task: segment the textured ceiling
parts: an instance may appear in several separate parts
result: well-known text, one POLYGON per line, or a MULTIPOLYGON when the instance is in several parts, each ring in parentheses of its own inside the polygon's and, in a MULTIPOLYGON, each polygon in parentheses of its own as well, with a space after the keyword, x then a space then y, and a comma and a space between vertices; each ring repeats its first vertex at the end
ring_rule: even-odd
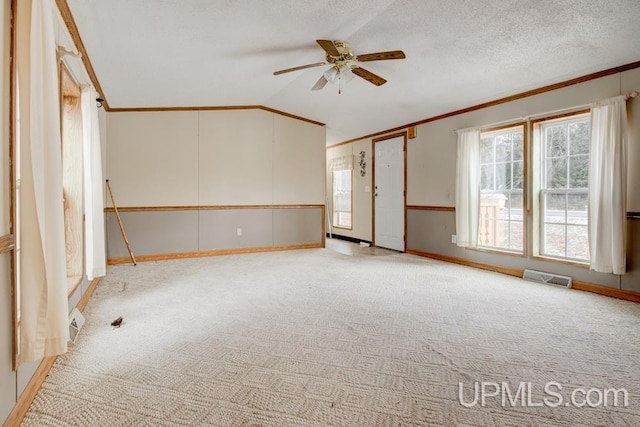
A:
POLYGON ((531 89, 640 60, 640 0, 472 0, 460 1, 406 0, 313 0, 154 0, 67 0, 103 91, 111 108, 144 107, 263 105, 326 123, 328 143, 338 142, 531 89), (336 85, 329 84, 321 91, 310 91, 326 66, 273 76, 275 70, 324 61, 324 53, 316 44, 315 39, 348 40, 356 54, 402 49, 408 59, 365 63, 364 67, 388 80, 381 88, 357 78, 346 85, 341 96, 336 85))

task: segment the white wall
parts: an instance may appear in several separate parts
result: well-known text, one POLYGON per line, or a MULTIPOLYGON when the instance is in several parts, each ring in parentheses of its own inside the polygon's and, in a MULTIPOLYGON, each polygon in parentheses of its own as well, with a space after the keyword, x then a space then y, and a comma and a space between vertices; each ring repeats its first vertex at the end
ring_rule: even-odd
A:
MULTIPOLYGON (((274 115, 274 148, 272 160, 273 164, 273 204, 324 204, 325 198, 325 162, 326 128, 279 115, 274 115)), ((250 156, 250 152, 245 154, 250 156)))
POLYGON ((123 113, 108 113, 109 125, 107 129, 107 172, 104 178, 109 179, 117 205, 125 206, 195 205, 198 201, 198 112, 189 112, 123 113))
POLYGON ((586 106, 592 102, 620 94, 620 74, 613 75, 526 98, 424 124, 417 127, 417 139, 408 140, 408 184, 407 205, 454 206, 455 194, 456 130, 471 127, 480 127, 503 121, 516 119, 579 106, 586 106))
POLYGON ((262 110, 246 110, 147 112, 122 112, 108 113, 106 177, 110 180, 118 206, 187 206, 297 204, 323 204, 325 197, 324 177, 325 169, 325 127, 305 122, 262 110))
POLYGON ((240 110, 238 111, 205 111, 195 114, 199 116, 199 198, 193 204, 211 205, 272 204, 273 198, 272 192, 273 114, 260 110, 240 110), (232 183, 232 185, 221 185, 224 183, 232 183))
MULTIPOLYGON (((628 185, 627 210, 631 212, 640 212, 640 182, 640 98, 637 98, 632 102, 627 103, 631 136, 627 154, 629 159, 627 171, 628 175, 628 185)), ((629 93, 633 91, 640 91, 640 68, 622 73, 620 84, 621 93, 629 93)))

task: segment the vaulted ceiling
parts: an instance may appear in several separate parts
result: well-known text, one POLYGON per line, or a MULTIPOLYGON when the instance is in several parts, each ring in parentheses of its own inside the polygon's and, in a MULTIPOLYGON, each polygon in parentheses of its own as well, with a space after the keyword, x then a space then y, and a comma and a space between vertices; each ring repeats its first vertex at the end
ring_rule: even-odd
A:
POLYGON ((326 123, 329 144, 417 121, 432 116, 640 60, 640 4, 639 0, 467 0, 454 1, 416 0, 179 0, 66 0, 110 108, 261 105, 326 123), (402 49, 407 59, 362 63, 363 67, 389 80, 379 88, 358 77, 344 86, 340 95, 337 86, 328 83, 322 91, 310 91, 328 65, 275 76, 275 70, 324 61, 326 55, 314 41, 318 39, 347 40, 356 54, 402 49))

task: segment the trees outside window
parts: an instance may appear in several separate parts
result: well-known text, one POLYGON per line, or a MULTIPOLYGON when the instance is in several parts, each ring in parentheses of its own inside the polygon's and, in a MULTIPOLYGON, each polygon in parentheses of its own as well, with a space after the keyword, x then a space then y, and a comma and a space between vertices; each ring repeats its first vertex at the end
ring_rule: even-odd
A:
POLYGON ((580 114, 559 119, 543 121, 535 125, 538 133, 540 165, 539 178, 539 201, 538 220, 540 233, 539 240, 539 255, 581 261, 589 261, 588 220, 588 190, 590 127, 590 118, 588 114, 580 114))
POLYGON ((524 167, 525 163, 524 134, 524 124, 516 126, 481 132, 480 137, 480 163, 481 171, 479 225, 478 246, 482 247, 523 253, 524 247, 524 167))

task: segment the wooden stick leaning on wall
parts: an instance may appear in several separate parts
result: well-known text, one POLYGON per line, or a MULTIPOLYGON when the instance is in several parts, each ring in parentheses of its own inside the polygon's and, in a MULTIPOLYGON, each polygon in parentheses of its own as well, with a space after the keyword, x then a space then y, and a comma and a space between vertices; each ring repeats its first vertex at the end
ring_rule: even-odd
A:
POLYGON ((136 261, 129 244, 117 207, 113 194, 110 184, 107 178, 106 183, 110 196, 119 227, 125 243, 129 254, 134 266, 137 265, 136 261))

